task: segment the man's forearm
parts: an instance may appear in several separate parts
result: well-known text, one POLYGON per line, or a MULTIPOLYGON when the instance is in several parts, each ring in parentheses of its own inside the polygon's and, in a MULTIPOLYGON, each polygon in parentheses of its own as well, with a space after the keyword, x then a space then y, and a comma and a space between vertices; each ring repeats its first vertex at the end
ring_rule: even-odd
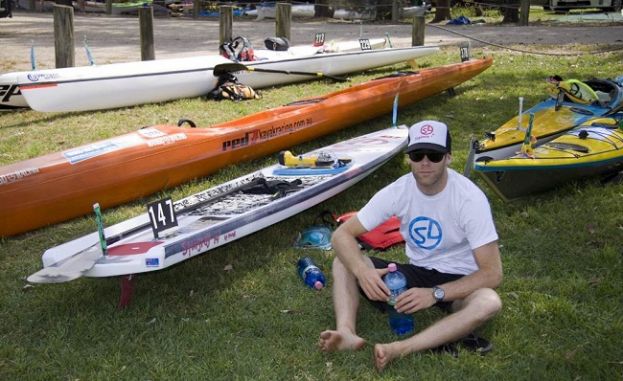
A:
POLYGON ((478 289, 485 288, 490 288, 495 289, 500 285, 502 277, 501 274, 496 271, 479 270, 457 280, 440 285, 438 285, 444 289, 445 295, 444 301, 452 301, 460 299, 463 299, 471 294, 478 289))

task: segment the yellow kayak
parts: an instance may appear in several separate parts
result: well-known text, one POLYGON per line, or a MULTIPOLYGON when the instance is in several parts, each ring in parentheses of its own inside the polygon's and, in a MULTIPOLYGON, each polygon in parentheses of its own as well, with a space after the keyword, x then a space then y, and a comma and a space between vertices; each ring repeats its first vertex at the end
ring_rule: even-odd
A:
POLYGON ((517 152, 524 139, 528 123, 528 115, 534 114, 534 120, 532 134, 538 140, 538 144, 542 144, 579 125, 591 119, 602 116, 607 116, 615 113, 623 108, 623 88, 621 83, 604 79, 594 79, 583 82, 602 95, 599 101, 589 103, 573 101, 566 92, 561 89, 558 96, 539 103, 505 123, 496 130, 485 134, 485 138, 477 142, 474 146, 474 159, 499 159, 511 156, 517 152))
POLYGON ((508 158, 488 160, 482 158, 475 162, 474 171, 480 175, 492 189, 504 199, 508 200, 547 190, 572 181, 594 176, 613 174, 623 169, 623 112, 609 117, 592 119, 552 140, 532 149, 530 153, 518 153, 508 158))

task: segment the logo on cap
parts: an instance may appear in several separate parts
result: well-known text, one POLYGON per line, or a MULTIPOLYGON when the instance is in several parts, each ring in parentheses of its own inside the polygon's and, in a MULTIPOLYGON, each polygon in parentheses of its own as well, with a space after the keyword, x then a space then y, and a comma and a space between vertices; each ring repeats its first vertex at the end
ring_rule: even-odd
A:
POLYGON ((434 131, 434 130, 433 126, 429 124, 424 124, 426 125, 421 126, 420 131, 422 135, 431 135, 434 131))

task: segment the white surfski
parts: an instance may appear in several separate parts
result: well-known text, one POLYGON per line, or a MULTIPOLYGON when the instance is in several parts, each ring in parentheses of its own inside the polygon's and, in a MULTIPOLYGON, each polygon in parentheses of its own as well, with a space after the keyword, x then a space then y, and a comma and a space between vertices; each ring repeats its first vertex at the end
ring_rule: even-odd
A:
POLYGON ((351 159, 329 168, 292 168, 277 164, 206 190, 170 204, 161 209, 152 206, 151 212, 155 218, 151 220, 147 213, 104 229, 106 238, 107 254, 103 256, 98 231, 47 250, 43 255, 43 269, 27 278, 32 283, 54 283, 65 282, 82 276, 93 277, 104 277, 135 274, 160 270, 241 238, 283 220, 315 205, 337 194, 358 182, 403 150, 406 145, 408 129, 403 126, 378 131, 319 149, 306 154, 330 153, 332 157, 351 159), (287 188, 278 196, 273 192, 254 194, 248 189, 250 185, 267 183, 271 184, 275 181, 299 185, 287 188), (175 210, 177 226, 159 233, 158 224, 166 220, 173 221, 171 210, 175 210))
MULTIPOLYGON (((25 73, 18 78, 22 94, 31 108, 43 112, 82 111, 115 108, 205 95, 217 85, 217 78, 213 74, 214 67, 220 64, 234 62, 217 55, 211 56, 148 61, 70 68, 42 70, 25 73)), ((403 62, 434 53, 440 50, 435 45, 426 47, 396 48, 350 52, 327 53, 242 62, 249 67, 283 71, 279 73, 242 72, 237 74, 239 81, 255 89, 313 79, 316 73, 335 76, 403 62), (291 71, 310 73, 306 75, 287 74, 291 71)), ((261 58, 261 52, 257 54, 261 58)))

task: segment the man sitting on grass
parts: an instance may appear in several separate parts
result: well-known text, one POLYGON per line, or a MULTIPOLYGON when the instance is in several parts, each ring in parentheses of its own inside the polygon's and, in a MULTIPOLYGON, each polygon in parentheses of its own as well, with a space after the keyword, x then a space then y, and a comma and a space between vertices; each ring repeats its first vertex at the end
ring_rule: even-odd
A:
POLYGON ((395 307, 398 312, 411 314, 436 305, 451 313, 427 328, 404 340, 374 346, 374 356, 377 369, 382 370, 394 359, 410 353, 436 348, 466 337, 475 329, 496 315, 501 309, 502 303, 495 289, 502 281, 502 265, 497 241, 498 237, 493 221, 489 203, 482 191, 468 179, 448 167, 451 161, 451 138, 446 124, 435 121, 423 121, 412 126, 409 131, 409 143, 407 150, 410 160, 411 171, 380 191, 353 217, 340 226, 333 235, 332 242, 336 255, 333 265, 333 297, 337 328, 320 333, 319 347, 322 351, 357 350, 364 346, 365 340, 356 333, 356 319, 360 291, 368 299, 384 307, 390 294, 382 278, 387 272, 388 260, 362 255, 355 237, 374 228, 395 214, 401 221, 400 231, 405 239, 408 264, 398 264, 398 268, 407 278, 407 291, 398 296, 395 307))

